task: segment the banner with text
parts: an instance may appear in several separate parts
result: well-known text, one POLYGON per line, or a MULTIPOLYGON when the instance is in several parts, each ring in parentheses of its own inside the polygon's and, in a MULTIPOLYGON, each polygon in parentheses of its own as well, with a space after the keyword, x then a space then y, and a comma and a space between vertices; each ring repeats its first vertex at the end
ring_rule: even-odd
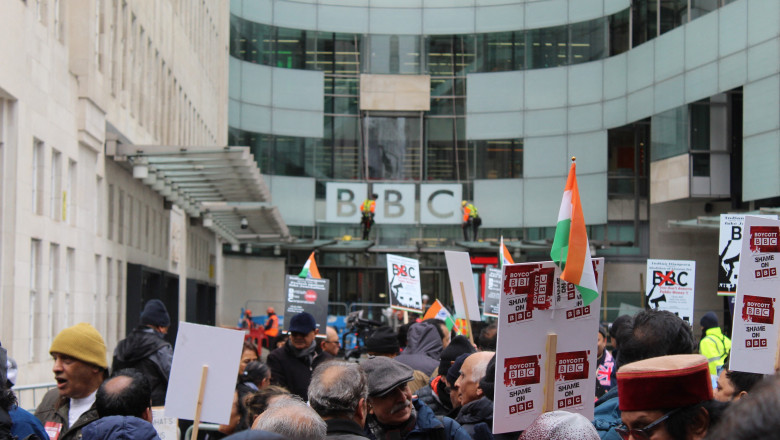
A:
POLYGON ((422 313, 422 306, 419 264, 418 260, 403 257, 391 254, 387 254, 388 285, 389 287, 390 306, 395 309, 405 310, 418 313, 422 313))
MULTIPOLYGON (((720 219, 719 250, 718 285, 717 294, 725 296, 732 296, 736 294, 737 288, 741 248, 742 244, 743 228, 745 218, 745 214, 721 214, 720 219)), ((756 217, 778 220, 778 215, 757 215, 756 217)))
POLYGON ((486 268, 485 281, 485 289, 483 309, 483 316, 499 317, 499 305, 501 296, 502 282, 502 270, 498 268, 489 267, 486 268))
POLYGON ((288 326, 292 317, 299 313, 304 312, 310 313, 314 317, 319 329, 318 335, 324 336, 327 323, 327 317, 329 286, 329 279, 304 278, 294 275, 285 275, 285 289, 286 295, 284 315, 285 329, 288 326))
POLYGON ((695 278, 695 261, 689 260, 671 260, 647 259, 646 293, 646 304, 653 308, 670 311, 688 323, 692 323, 694 308, 695 278))
POLYGON ((763 374, 771 374, 775 373, 778 347, 778 324, 776 320, 776 309, 780 295, 780 279, 778 275, 778 262, 780 258, 780 247, 777 242, 780 235, 780 221, 746 215, 743 229, 744 235, 741 251, 741 261, 738 277, 739 281, 734 310, 734 321, 732 331, 732 345, 729 369, 733 370, 763 374))
POLYGON ((603 280, 604 258, 594 258, 593 264, 597 279, 599 298, 586 307, 575 286, 559 279, 561 270, 551 262, 504 265, 498 325, 493 433, 501 433, 526 429, 543 410, 547 377, 546 352, 547 335, 554 332, 557 336, 554 372, 553 408, 581 414, 589 419, 593 418, 597 356, 596 335, 598 331, 599 307, 603 280))

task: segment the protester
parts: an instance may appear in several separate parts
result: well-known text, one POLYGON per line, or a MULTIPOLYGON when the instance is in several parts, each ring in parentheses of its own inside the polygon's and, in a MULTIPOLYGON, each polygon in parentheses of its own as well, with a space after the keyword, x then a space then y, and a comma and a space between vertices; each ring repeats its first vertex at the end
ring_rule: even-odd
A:
MULTIPOLYGON (((618 362, 621 366, 630 363, 654 357, 677 354, 691 354, 695 348, 690 325, 671 312, 654 310, 642 310, 630 322, 626 322, 618 334, 619 344, 619 353, 618 362)), ((619 385, 612 388, 595 403, 595 407, 593 423, 602 439, 613 440, 619 440, 620 436, 614 429, 621 424, 621 414, 619 403, 619 385)))
MULTIPOLYGON (((714 391, 714 398, 719 401, 726 402, 737 401, 747 396, 752 390, 754 386, 764 378, 764 374, 753 373, 731 370, 725 367, 721 371, 718 377, 716 389, 714 391)), ((729 357, 727 357, 724 365, 729 365, 729 357)))
POLYGON ((337 361, 331 361, 322 365, 315 370, 308 390, 309 404, 327 424, 327 439, 356 440, 367 438, 363 435, 367 413, 367 405, 368 389, 365 374, 358 364, 349 362, 337 361))
POLYGON ((491 323, 481 329, 477 341, 477 348, 481 351, 496 351, 497 341, 497 329, 498 327, 496 323, 491 323))
POLYGON ((382 326, 375 329, 365 340, 365 349, 368 354, 374 356, 385 356, 393 358, 399 354, 400 347, 397 334, 388 326, 382 326))
POLYGON ((49 438, 40 421, 27 411, 18 407, 16 396, 11 389, 15 384, 17 372, 16 362, 11 358, 7 358, 7 353, 0 343, 0 438, 5 438, 2 436, 13 436, 18 439, 45 440, 49 438))
POLYGON ((58 386, 46 393, 36 410, 35 415, 44 425, 51 437, 56 437, 60 440, 74 440, 80 438, 82 428, 99 417, 95 406, 96 392, 107 375, 106 346, 100 333, 88 323, 81 323, 62 330, 54 339, 49 350, 54 360, 53 371, 58 386))
POLYGON ((247 430, 222 438, 225 440, 287 440, 287 437, 274 433, 266 431, 256 430, 247 430))
POLYGON ((140 324, 123 340, 118 343, 113 355, 112 372, 130 368, 138 370, 148 379, 152 390, 152 403, 155 407, 164 405, 173 357, 173 350, 171 344, 164 339, 167 333, 171 323, 169 314, 163 302, 158 299, 153 299, 146 302, 140 317, 140 324))
POLYGON ((461 407, 456 420, 467 432, 470 436, 474 437, 476 424, 485 424, 487 430, 492 429, 493 413, 493 402, 484 396, 484 392, 479 385, 486 373, 487 366, 496 353, 482 351, 469 355, 465 360, 461 368, 459 377, 456 381, 456 386, 458 390, 458 397, 461 407))
POLYGON ((236 388, 236 394, 234 398, 237 405, 236 407, 239 419, 233 432, 249 429, 251 424, 248 420, 248 411, 246 405, 247 398, 253 393, 270 385, 271 379, 271 372, 267 365, 260 361, 253 361, 248 364, 244 370, 243 374, 239 379, 239 383, 236 388))
POLYGON ((153 425, 149 422, 133 416, 108 416, 110 417, 101 418, 89 424, 83 428, 82 440, 161 440, 153 425))
POLYGON ((297 395, 306 400, 312 370, 323 362, 334 358, 328 353, 323 351, 315 341, 315 337, 318 331, 314 317, 305 311, 291 317, 289 328, 290 338, 283 347, 275 349, 268 357, 267 361, 272 373, 272 383, 285 387, 293 394, 297 395))
POLYGON ((406 348, 396 359, 396 360, 424 373, 425 375, 430 376, 434 369, 438 366, 441 353, 443 349, 441 330, 434 324, 427 322, 416 323, 410 327, 407 336, 407 343, 406 348))
POLYGON ((268 307, 266 313, 267 311, 267 317, 266 322, 264 326, 264 333, 266 337, 266 345, 269 350, 273 350, 276 346, 275 343, 279 335, 279 319, 275 312, 275 309, 272 307, 268 307))
POLYGON ((730 351, 731 347, 731 340, 723 334, 718 324, 718 320, 717 315, 713 312, 708 312, 701 318, 700 323, 702 330, 702 337, 699 344, 699 352, 706 357, 709 363, 709 370, 715 385, 718 376, 730 351))
POLYGON ((413 399, 407 384, 413 378, 413 369, 407 365, 387 357, 374 357, 360 363, 366 373, 368 385, 368 415, 366 423, 365 434, 368 438, 380 440, 395 438, 400 439, 427 439, 432 438, 466 440, 471 439, 464 429, 455 421, 448 417, 437 418, 431 409, 417 399, 413 399))
POLYGON ((258 361, 259 358, 258 347, 255 343, 249 340, 245 340, 243 344, 241 357, 240 359, 238 375, 239 381, 243 375, 246 366, 251 362, 258 361))
POLYGON ((436 318, 429 318, 422 321, 436 325, 440 336, 442 340, 442 345, 443 349, 447 348, 450 343, 451 339, 451 330, 443 320, 436 318))
POLYGON ((579 414, 562 411, 554 411, 543 413, 537 417, 531 425, 524 431, 518 440, 599 440, 598 433, 588 419, 579 414))
POLYGON ((596 397, 600 397, 608 391, 611 387, 611 380, 612 372, 615 363, 612 355, 609 350, 606 349, 607 339, 607 329, 603 326, 599 326, 597 337, 597 378, 596 397))
POLYGON ((288 390, 282 387, 274 385, 270 385, 260 389, 256 392, 248 395, 244 400, 244 404, 246 408, 246 413, 245 418, 241 421, 242 425, 251 427, 255 421, 257 417, 265 411, 269 405, 279 398, 291 395, 288 390))
POLYGON ((150 405, 151 399, 151 389, 148 381, 144 375, 135 370, 126 369, 116 372, 112 377, 101 384, 96 395, 96 408, 101 418, 114 415, 127 416, 133 416, 151 422, 152 414, 150 405))
POLYGON ((446 378, 447 372, 454 362, 457 357, 464 353, 470 354, 476 351, 465 336, 459 335, 454 337, 448 347, 442 351, 440 362, 437 370, 439 374, 432 379, 429 384, 416 391, 418 398, 433 410, 436 415, 447 415, 451 413, 454 408, 449 395, 450 388, 446 378))
POLYGON ((253 429, 257 429, 280 434, 291 439, 302 440, 323 440, 326 436, 326 423, 319 417, 315 411, 299 398, 294 396, 288 396, 277 400, 268 407, 256 420, 253 429))
POLYGON ((478 241, 478 229, 482 222, 477 209, 474 205, 463 199, 462 204, 462 227, 465 241, 474 241, 478 241), (471 240, 469 236, 470 231, 473 236, 471 240))
POLYGON ((233 400, 229 422, 225 425, 220 425, 219 432, 226 435, 231 434, 238 429, 245 429, 248 427, 240 426, 242 415, 246 411, 242 404, 242 400, 246 395, 246 393, 257 389, 251 381, 244 375, 247 366, 258 361, 258 348, 256 344, 250 340, 245 340, 239 365, 239 374, 233 400))
POLYGON ((453 409, 447 415, 448 417, 455 418, 459 412, 461 407, 459 397, 459 392, 457 380, 460 376, 460 371, 464 362, 470 355, 470 353, 465 353, 458 356, 449 369, 444 377, 448 385, 450 400, 453 409))
POLYGON ((340 348, 340 342, 338 334, 336 330, 330 326, 326 326, 326 337, 320 344, 323 351, 327 352, 333 356, 338 356, 340 348))
POLYGON ((700 440, 706 436, 710 428, 716 424, 726 404, 713 400, 707 359, 697 353, 656 357, 631 363, 623 364, 617 374, 618 382, 619 404, 623 425, 615 429, 624 438, 650 438, 688 440, 700 440))
POLYGON ((608 330, 612 343, 613 349, 611 353, 614 361, 614 365, 612 370, 611 377, 610 389, 616 387, 617 381, 616 374, 619 367, 619 348, 621 339, 625 338, 627 330, 629 332, 633 321, 633 317, 629 315, 620 315, 610 325, 608 330))
POLYGON ((780 376, 771 376, 755 386, 747 399, 743 399, 730 405, 724 413, 715 429, 709 431, 706 440, 741 440, 776 439, 780 430, 780 386, 780 376))

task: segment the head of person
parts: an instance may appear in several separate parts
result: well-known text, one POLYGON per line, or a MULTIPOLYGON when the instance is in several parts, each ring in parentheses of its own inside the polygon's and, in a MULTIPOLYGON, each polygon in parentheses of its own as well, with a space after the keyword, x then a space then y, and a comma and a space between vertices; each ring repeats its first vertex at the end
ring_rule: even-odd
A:
POLYGON ((708 440, 747 440, 776 438, 780 429, 780 418, 778 414, 780 407, 780 376, 769 376, 755 387, 748 398, 729 405, 729 409, 723 415, 716 428, 709 433, 708 440))
POLYGON ((334 419, 347 419, 351 420, 364 427, 367 412, 368 385, 365 373, 357 363, 341 361, 329 361, 319 366, 313 373, 308 390, 309 404, 323 420, 334 419))
POLYGON ((609 335, 612 339, 614 349, 618 349, 621 337, 631 325, 633 321, 633 317, 629 315, 620 315, 610 324, 608 329, 609 335))
POLYGON ((495 353, 488 364, 486 368, 485 376, 480 380, 479 385, 483 392, 485 397, 492 401, 494 400, 495 378, 496 368, 495 364, 496 362, 496 358, 495 353))
POLYGON ((462 335, 458 335, 453 338, 447 348, 442 351, 439 364, 438 371, 440 375, 445 376, 450 368, 458 357, 463 354, 472 354, 476 351, 468 339, 462 335))
POLYGON ((365 341, 365 349, 369 355, 378 356, 394 357, 398 355, 400 348, 397 334, 388 326, 382 326, 375 329, 365 341))
POLYGON ((271 377, 271 373, 270 369, 266 364, 259 360, 255 360, 247 364, 239 381, 243 383, 252 382, 259 390, 270 385, 271 377))
POLYGON ((463 207, 464 207, 468 204, 467 200, 462 200, 461 205, 463 207))
POLYGON ((80 323, 63 330, 55 337, 49 350, 54 362, 52 369, 60 396, 68 398, 85 398, 96 391, 107 375, 106 346, 101 334, 91 325, 87 323, 80 323))
POLYGON ((296 349, 301 350, 308 348, 313 344, 318 331, 315 318, 310 314, 306 312, 302 312, 290 318, 290 325, 288 329, 290 335, 289 340, 289 344, 296 349))
POLYGON ((274 307, 271 307, 269 306, 266 311, 266 312, 268 316, 273 315, 275 314, 275 310, 274 307))
POLYGON ((327 426, 317 413, 297 396, 286 396, 275 401, 259 416, 253 425, 253 429, 276 433, 291 439, 306 440, 322 440, 326 437, 327 426))
MULTIPOLYGON (((747 396, 751 391, 755 385, 763 380, 764 376, 763 374, 745 372, 730 370, 724 367, 719 374, 717 381, 717 387, 714 391, 714 398, 719 401, 726 402, 737 401, 747 396)), ((725 361, 725 365, 729 365, 729 356, 725 361)))
POLYGON ((17 403, 16 397, 13 391, 11 391, 7 377, 7 371, 6 367, 7 363, 7 353, 4 347, 0 347, 0 409, 8 411, 17 403))
POLYGON ((447 327, 446 323, 442 320, 435 318, 430 318, 423 321, 429 323, 434 324, 440 336, 442 341, 442 346, 444 350, 450 344, 451 338, 450 330, 447 327))
POLYGON ((239 373, 238 371, 239 378, 242 376, 247 365, 251 362, 257 361, 259 358, 257 345, 253 342, 249 340, 245 340, 243 344, 242 352, 239 365, 239 373))
POLYGON ((590 421, 585 417, 580 414, 572 413, 565 411, 553 411, 544 413, 537 417, 531 425, 524 431, 518 440, 567 440, 571 439, 586 440, 600 440, 598 433, 590 421))
POLYGON ((164 303, 158 299, 152 299, 145 304, 140 317, 141 324, 154 329, 163 334, 167 334, 169 328, 171 324, 170 317, 164 303))
POLYGON ((599 326, 598 330, 597 339, 597 357, 601 357, 603 354, 607 344, 607 329, 603 326, 599 326))
POLYGON ((400 349, 405 349, 407 345, 408 341, 408 333, 411 326, 416 323, 410 322, 398 327, 398 341, 400 349))
POLYGON ((472 353, 464 353, 457 357, 447 372, 443 377, 447 384, 449 389, 450 400, 453 408, 459 408, 461 405, 458 397, 459 395, 458 382, 457 382, 460 376, 460 371, 464 362, 472 353))
POLYGON ((706 331, 710 329, 719 327, 718 317, 714 312, 710 311, 703 315, 699 322, 702 330, 702 335, 705 335, 706 331))
POLYGON ((289 339, 289 334, 285 332, 280 332, 279 336, 277 338, 276 343, 275 341, 276 346, 275 348, 283 347, 288 341, 289 339))
POLYGON ((484 391, 480 388, 479 383, 486 373, 487 366, 495 353, 491 352, 478 352, 468 356, 463 363, 460 373, 455 385, 458 390, 458 399, 461 406, 480 399, 484 396, 484 391))
POLYGON ((481 329, 479 336, 477 340, 477 346, 480 351, 495 351, 497 343, 497 323, 491 323, 481 329))
POLYGON ((338 334, 336 330, 330 326, 326 326, 326 338, 321 342, 321 346, 322 350, 329 353, 334 356, 338 355, 340 348, 340 342, 338 334))
POLYGON ((144 375, 133 369, 125 369, 117 372, 110 378, 101 384, 96 395, 96 407, 100 417, 104 417, 117 415, 122 416, 133 416, 152 422, 151 405, 151 387, 144 375))
POLYGON ((408 421, 412 413, 412 394, 407 383, 413 379, 413 368, 392 359, 385 357, 374 357, 362 362, 361 366, 365 372, 368 384, 368 413, 377 420, 380 424, 392 426, 400 425, 408 421))
POLYGON ((650 310, 644 310, 635 315, 631 323, 627 323, 625 327, 617 337, 620 341, 618 364, 624 365, 645 359, 661 356, 680 354, 690 354, 694 352, 695 345, 690 325, 674 314, 668 311, 650 310))
POLYGON ((265 411, 270 404, 277 399, 282 397, 291 395, 287 389, 276 385, 270 385, 259 389, 257 392, 248 395, 244 403, 247 411, 245 423, 245 426, 252 426, 257 417, 265 411))
POLYGON ((374 193, 371 195, 371 199, 373 200, 377 200, 378 198, 378 194, 374 193))
POLYGON ((702 440, 707 434, 709 429, 720 417, 724 404, 713 400, 709 370, 707 359, 697 354, 688 354, 657 357, 623 365, 617 372, 619 404, 623 426, 616 430, 624 438, 648 438, 656 440, 702 440))

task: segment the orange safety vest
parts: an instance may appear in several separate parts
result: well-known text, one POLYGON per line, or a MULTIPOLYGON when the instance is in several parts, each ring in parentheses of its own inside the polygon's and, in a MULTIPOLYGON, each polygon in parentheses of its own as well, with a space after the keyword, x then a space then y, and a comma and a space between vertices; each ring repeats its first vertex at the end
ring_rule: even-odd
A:
MULTIPOLYGON (((278 317, 275 313, 267 318, 270 323, 270 327, 265 328, 265 335, 270 337, 274 337, 278 336, 278 317)), ((269 325, 267 321, 266 326, 269 325)))
POLYGON ((371 213, 375 213, 375 210, 376 204, 375 200, 367 199, 363 202, 361 209, 362 213, 365 214, 371 213))

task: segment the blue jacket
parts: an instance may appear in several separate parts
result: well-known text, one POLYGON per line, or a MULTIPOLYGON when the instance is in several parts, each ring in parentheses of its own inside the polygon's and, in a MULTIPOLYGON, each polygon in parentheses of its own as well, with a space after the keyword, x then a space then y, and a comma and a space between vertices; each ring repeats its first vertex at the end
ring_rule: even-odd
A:
POLYGON ((622 424, 621 413, 619 407, 618 392, 617 387, 613 387, 596 402, 596 406, 594 412, 594 418, 592 422, 602 440, 621 440, 621 438, 614 429, 622 424))
POLYGON ((11 410, 7 413, 10 415, 12 422, 11 433, 19 439, 23 439, 30 435, 37 435, 42 440, 48 440, 49 438, 43 426, 39 420, 26 410, 22 409, 17 406, 13 406, 11 410))
POLYGON ((140 418, 129 416, 108 416, 97 420, 85 426, 82 430, 82 440, 160 440, 158 435, 152 424, 140 418))
MULTIPOLYGON (((417 413, 417 418, 415 427, 403 440, 427 440, 431 439, 452 440, 471 440, 469 434, 453 419, 446 417, 437 417, 431 409, 422 402, 415 398, 412 403, 417 413)), ((376 439, 366 424, 366 436, 371 439, 376 439)))

